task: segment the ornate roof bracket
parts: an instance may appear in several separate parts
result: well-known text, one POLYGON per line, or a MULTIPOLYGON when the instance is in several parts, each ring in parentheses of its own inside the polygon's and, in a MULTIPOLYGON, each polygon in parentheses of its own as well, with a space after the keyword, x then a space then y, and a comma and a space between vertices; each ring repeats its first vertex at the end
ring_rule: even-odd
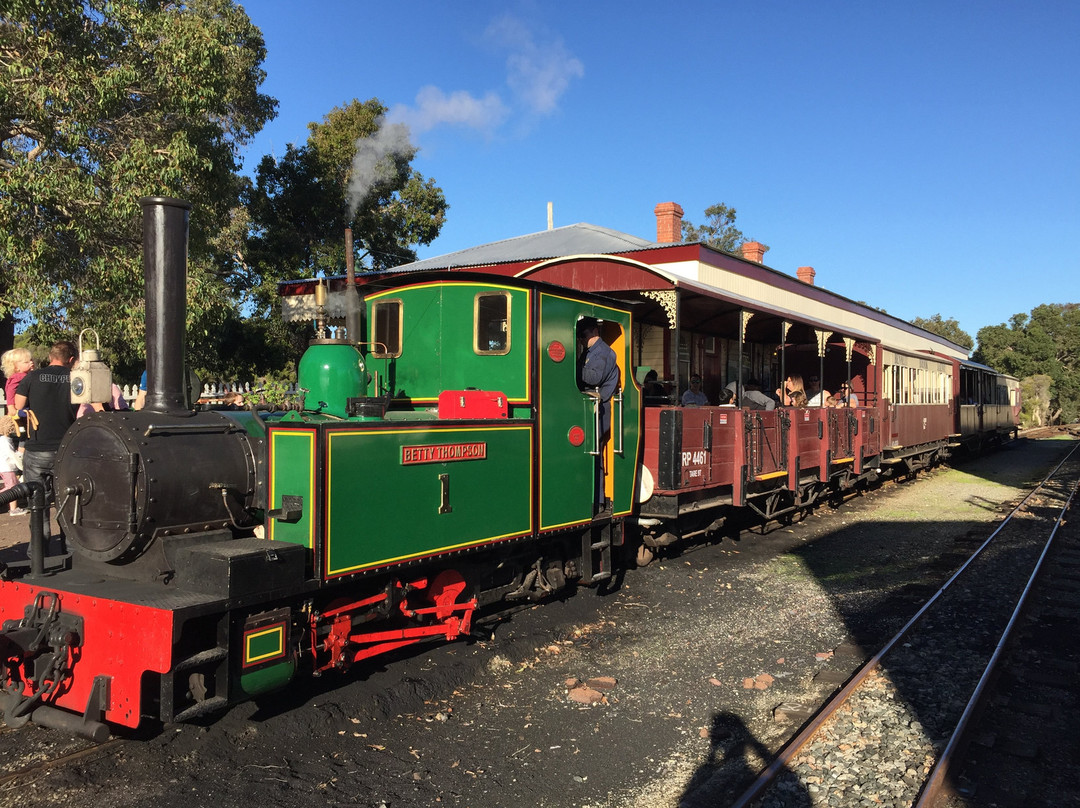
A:
POLYGON ((663 308, 668 320, 669 328, 674 329, 678 328, 677 299, 677 290, 643 290, 639 293, 644 297, 657 303, 663 308))
POLYGON ((845 346, 845 357, 847 362, 850 363, 852 358, 853 349, 855 345, 855 341, 854 338, 847 337, 843 337, 843 341, 845 346))
POLYGON ((816 329, 814 331, 816 337, 818 354, 819 358, 824 358, 829 335, 834 332, 816 329))

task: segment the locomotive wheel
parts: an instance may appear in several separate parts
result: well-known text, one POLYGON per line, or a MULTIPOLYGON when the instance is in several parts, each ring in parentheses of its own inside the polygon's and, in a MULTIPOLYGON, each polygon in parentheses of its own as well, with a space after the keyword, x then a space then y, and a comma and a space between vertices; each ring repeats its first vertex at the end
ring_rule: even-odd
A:
POLYGON ((437 607, 436 616, 437 620, 444 620, 452 615, 456 604, 463 602, 469 598, 458 599, 468 588, 467 582, 463 575, 456 570, 447 569, 440 572, 431 583, 427 593, 428 600, 437 607))
POLYGON ((655 558, 655 553, 653 549, 641 543, 638 548, 635 561, 638 567, 644 567, 649 565, 655 558))

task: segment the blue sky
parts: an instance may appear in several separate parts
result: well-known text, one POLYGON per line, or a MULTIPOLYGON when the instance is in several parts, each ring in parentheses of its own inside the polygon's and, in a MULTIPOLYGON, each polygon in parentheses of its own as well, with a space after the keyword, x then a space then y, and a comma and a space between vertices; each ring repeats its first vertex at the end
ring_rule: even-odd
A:
POLYGON ((421 258, 545 229, 550 200, 556 226, 587 222, 655 240, 655 204, 675 200, 692 223, 703 223, 705 208, 720 201, 736 208, 741 231, 771 247, 764 262, 791 275, 802 264, 816 268, 818 285, 902 317, 953 316, 970 335, 1043 303, 1080 302, 1080 2, 1071 1, 915 0, 892 4, 830 1, 650 2, 349 2, 345 0, 252 0, 243 6, 267 39, 265 92, 279 100, 279 112, 243 155, 248 165, 307 139, 307 123, 352 100, 378 97, 421 150, 413 166, 444 189, 451 209, 440 238, 418 251, 421 258))

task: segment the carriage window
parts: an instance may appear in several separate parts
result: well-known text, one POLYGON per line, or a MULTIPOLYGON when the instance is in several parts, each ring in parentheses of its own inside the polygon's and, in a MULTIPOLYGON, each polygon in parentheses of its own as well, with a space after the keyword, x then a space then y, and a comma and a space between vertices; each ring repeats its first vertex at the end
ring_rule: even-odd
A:
POLYGON ((474 301, 474 350, 476 354, 493 355, 504 355, 510 352, 510 320, 509 293, 501 292, 497 293, 478 293, 474 301))
POLYGON ((402 320, 401 316, 402 304, 400 300, 376 301, 372 306, 372 319, 371 329, 372 355, 377 358, 396 357, 401 355, 402 320))

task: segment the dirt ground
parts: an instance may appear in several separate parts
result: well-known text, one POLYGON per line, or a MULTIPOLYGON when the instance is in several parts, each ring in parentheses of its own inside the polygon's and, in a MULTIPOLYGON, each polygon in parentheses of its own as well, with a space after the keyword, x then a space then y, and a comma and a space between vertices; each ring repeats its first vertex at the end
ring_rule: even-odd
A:
MULTIPOLYGON (((26 547, 29 535, 29 513, 13 517, 6 512, 6 505, 0 511, 0 560, 17 560, 26 558, 26 547)), ((52 523, 54 531, 59 530, 54 519, 52 523)))
MULTIPOLYGON (((606 594, 591 590, 481 624, 481 636, 470 642, 425 646, 369 669, 297 683, 282 695, 237 707, 207 724, 156 727, 102 755, 8 784, 0 793, 0 805, 39 806, 76 803, 163 808, 211 804, 310 805, 411 806, 655 808, 690 806, 718 758, 741 754, 751 768, 795 728, 775 717, 777 706, 807 704, 858 662, 843 649, 872 646, 896 630, 894 612, 881 608, 947 577, 956 548, 983 534, 1026 484, 1042 477, 1067 446, 1063 441, 1021 441, 1000 453, 854 498, 837 510, 824 507, 791 527, 698 545, 634 571, 606 594), (579 681, 593 680, 596 701, 583 704, 579 681)), ((50 731, 28 726, 0 745, 0 761, 49 742, 50 731)), ((27 517, 0 517, 0 553, 23 553, 27 517)))

